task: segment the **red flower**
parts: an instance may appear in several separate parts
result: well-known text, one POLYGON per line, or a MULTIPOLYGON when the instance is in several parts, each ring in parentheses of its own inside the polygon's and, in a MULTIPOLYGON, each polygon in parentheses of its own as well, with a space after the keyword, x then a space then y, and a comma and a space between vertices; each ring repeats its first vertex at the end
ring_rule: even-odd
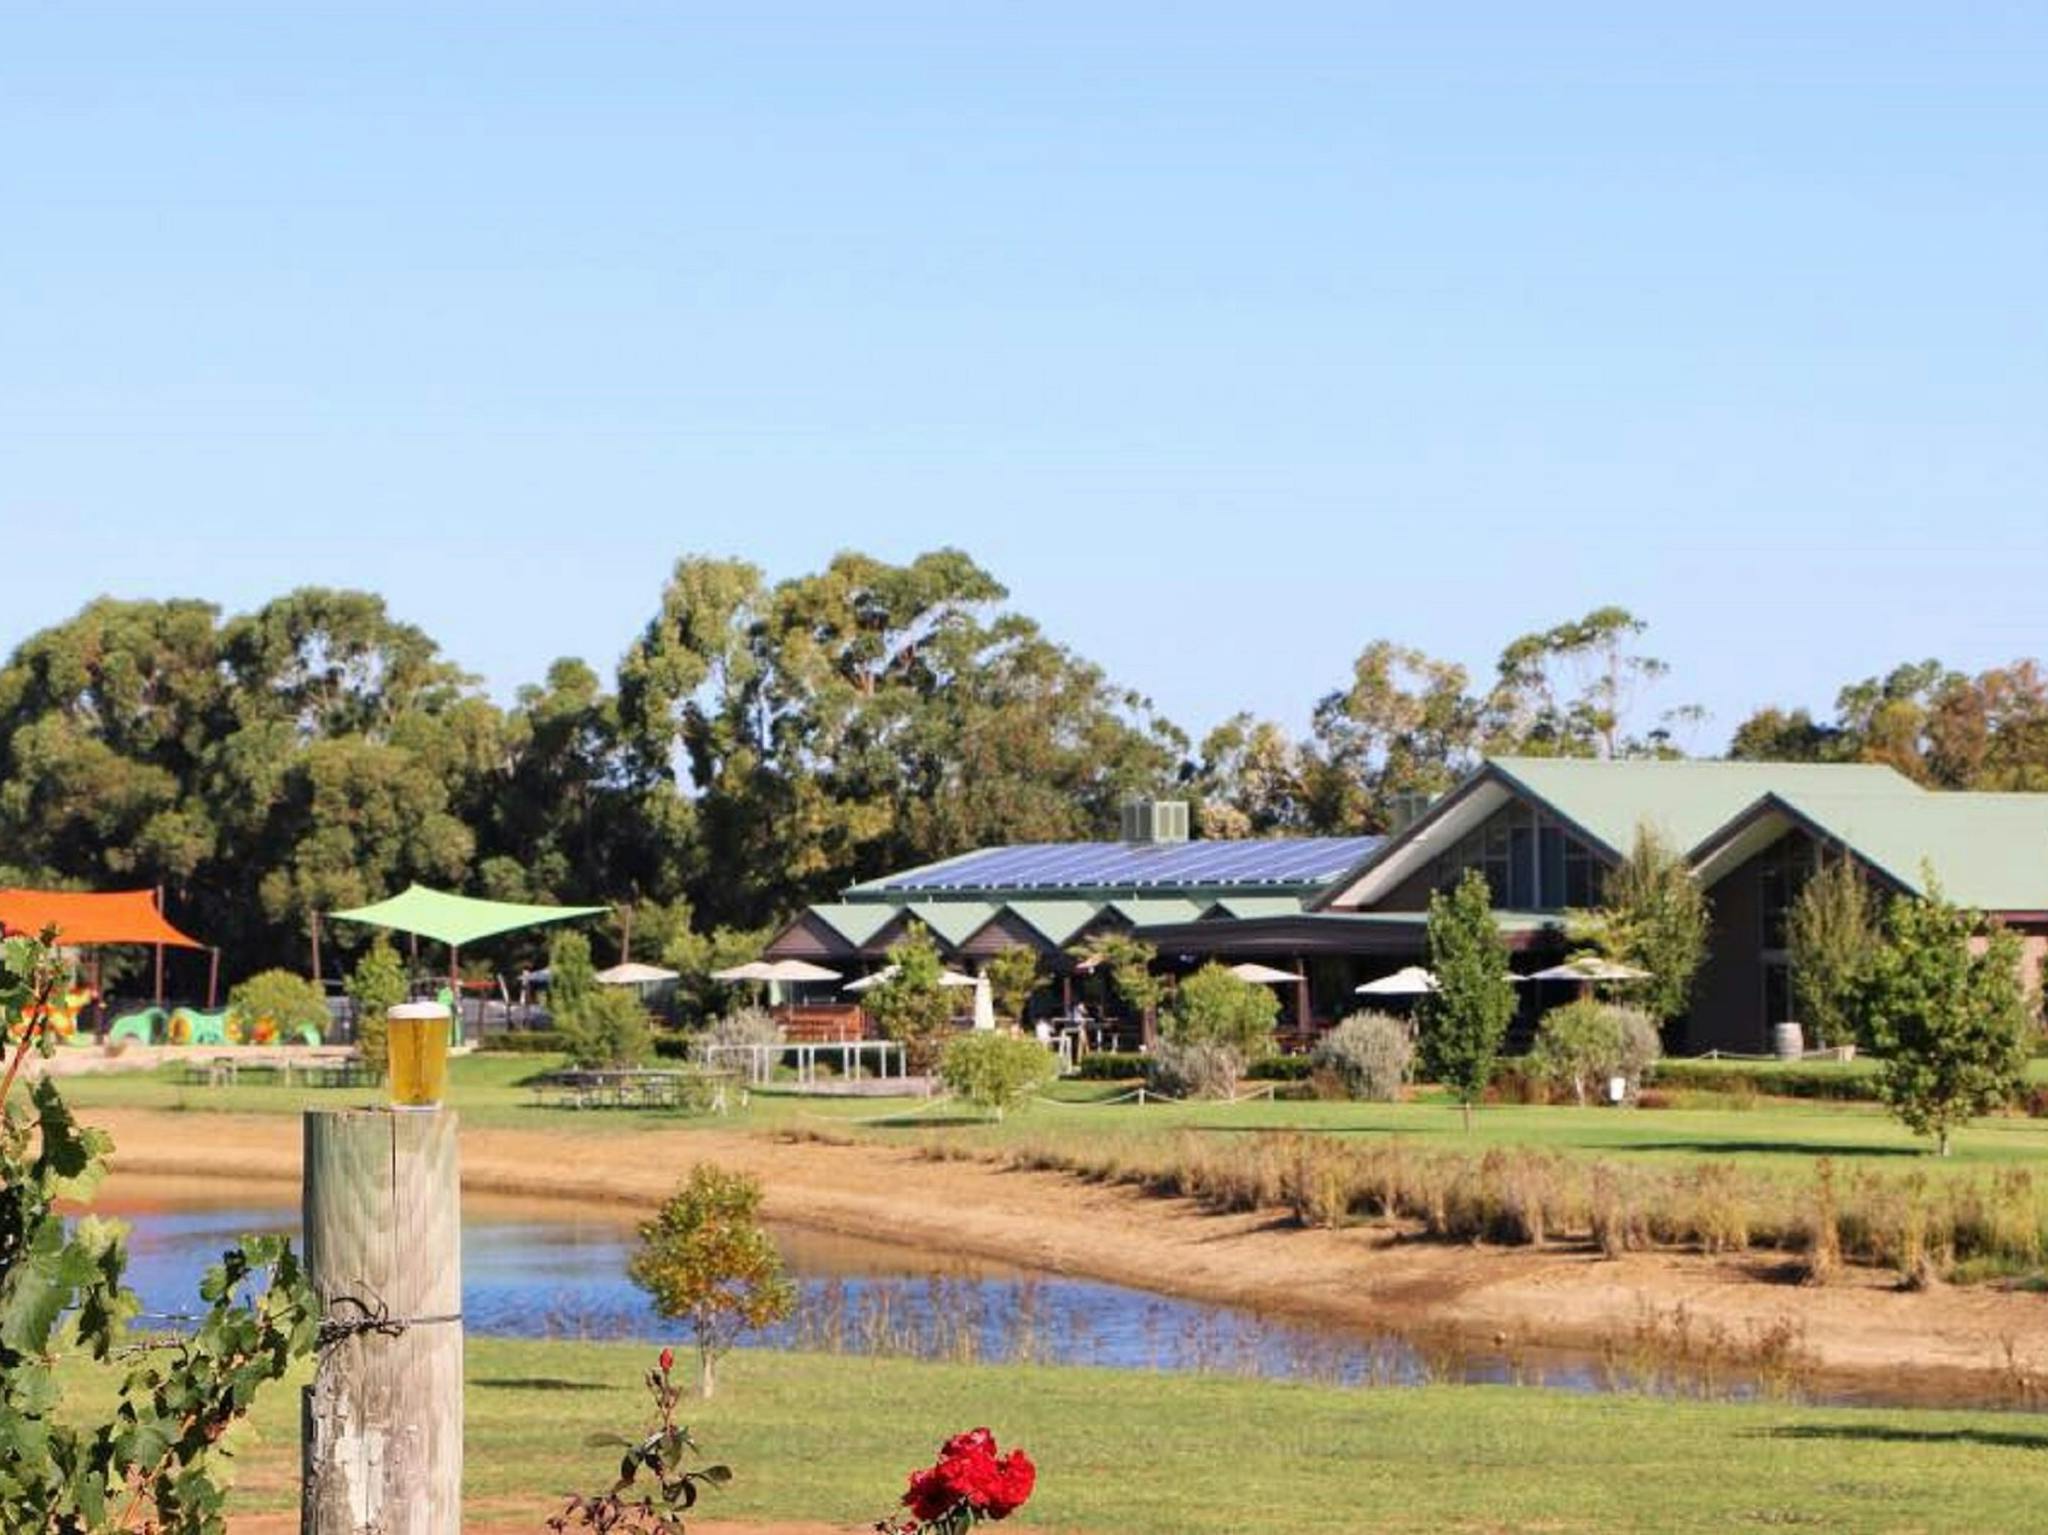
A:
POLYGON ((955 1435, 941 1447, 938 1461, 932 1467, 912 1473, 902 1503, 920 1523, 931 1524, 964 1507, 978 1517, 1003 1519, 1027 1502, 1035 1486, 1036 1468, 1022 1449, 998 1456, 995 1438, 985 1427, 955 1435))
POLYGON ((1035 1487, 1035 1466, 1023 1449, 1014 1449, 996 1463, 998 1475, 984 1505, 991 1520, 1004 1518, 1028 1501, 1035 1487))
POLYGON ((665 1347, 661 1351, 658 1357, 659 1367, 662 1373, 666 1374, 672 1370, 674 1362, 674 1353, 672 1349, 665 1347))

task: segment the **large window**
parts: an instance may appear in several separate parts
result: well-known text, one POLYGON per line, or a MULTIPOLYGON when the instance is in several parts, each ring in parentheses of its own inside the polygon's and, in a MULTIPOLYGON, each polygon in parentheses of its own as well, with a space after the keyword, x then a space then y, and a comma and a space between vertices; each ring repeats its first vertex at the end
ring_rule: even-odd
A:
POLYGON ((1809 871, 1810 861, 1805 848, 1788 839, 1762 855, 1758 868, 1760 928, 1759 941, 1765 951, 1783 951, 1788 943, 1789 916, 1809 871))
POLYGON ((1453 887, 1468 869, 1476 870, 1488 881, 1496 907, 1524 910, 1557 910, 1566 907, 1591 907, 1600 899, 1601 865, 1593 852, 1558 825, 1544 823, 1532 813, 1499 815, 1467 836, 1438 860, 1436 884, 1441 888, 1453 887))

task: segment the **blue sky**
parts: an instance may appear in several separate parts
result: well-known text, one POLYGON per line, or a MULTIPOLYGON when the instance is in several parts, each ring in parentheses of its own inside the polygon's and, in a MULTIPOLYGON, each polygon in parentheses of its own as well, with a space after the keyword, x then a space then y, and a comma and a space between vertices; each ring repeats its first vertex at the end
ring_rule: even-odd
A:
POLYGON ((1062 5, 403 7, 15 5, 0 28, 0 510, 13 570, 0 630, 5 645, 99 593, 204 595, 236 608, 303 582, 376 587, 505 695, 560 653, 615 660, 682 551, 741 554, 784 576, 853 546, 896 557, 946 542, 974 552, 1052 632, 1198 730, 1240 706, 1299 724, 1367 640, 1385 635, 1484 667, 1507 637, 1611 600, 1637 610, 1677 674, 1666 698, 1708 705, 1707 749, 1758 701, 1828 703, 1838 682, 1926 653, 1974 667, 2048 650, 2048 13, 2037 6, 1062 5))

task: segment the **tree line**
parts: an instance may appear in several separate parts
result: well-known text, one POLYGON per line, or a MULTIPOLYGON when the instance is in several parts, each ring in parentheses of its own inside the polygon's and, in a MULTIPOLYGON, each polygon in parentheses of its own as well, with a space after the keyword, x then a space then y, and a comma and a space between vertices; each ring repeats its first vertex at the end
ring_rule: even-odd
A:
MULTIPOLYGON (((944 548, 897 565, 854 552, 779 583, 744 561, 687 556, 677 563, 652 614, 607 677, 585 660, 564 657, 502 707, 423 628, 397 619, 374 593, 304 587, 239 615, 198 600, 98 600, 20 643, 0 670, 0 882, 91 888, 165 886, 175 918, 225 950, 229 977, 304 960, 312 915, 377 899, 414 880, 498 899, 630 904, 636 954, 693 971, 750 954, 774 923, 855 881, 991 843, 1110 836, 1124 798, 1165 793, 1192 800, 1204 836, 1381 831, 1406 797, 1447 789, 1486 752, 1676 756, 1693 709, 1657 705, 1669 669, 1644 650, 1645 623, 1614 606, 1509 641, 1489 677, 1391 641, 1371 642, 1301 735, 1246 712, 1195 738, 1014 608, 999 580, 963 552, 944 548)), ((1845 689, 1833 721, 1769 708, 1736 731, 1737 755, 1891 761, 1929 782, 2016 787, 2048 784, 2048 701, 2039 669, 2025 662, 1973 679, 1928 664, 1845 689)))

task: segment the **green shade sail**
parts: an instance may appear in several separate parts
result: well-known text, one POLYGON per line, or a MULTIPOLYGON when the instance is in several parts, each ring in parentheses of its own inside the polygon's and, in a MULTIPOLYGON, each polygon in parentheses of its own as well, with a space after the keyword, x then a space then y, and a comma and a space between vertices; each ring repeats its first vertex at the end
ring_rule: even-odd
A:
POLYGON ((406 932, 457 947, 501 933, 571 919, 606 914, 610 907, 534 905, 476 899, 413 884, 399 895, 363 907, 331 913, 334 918, 406 932))

